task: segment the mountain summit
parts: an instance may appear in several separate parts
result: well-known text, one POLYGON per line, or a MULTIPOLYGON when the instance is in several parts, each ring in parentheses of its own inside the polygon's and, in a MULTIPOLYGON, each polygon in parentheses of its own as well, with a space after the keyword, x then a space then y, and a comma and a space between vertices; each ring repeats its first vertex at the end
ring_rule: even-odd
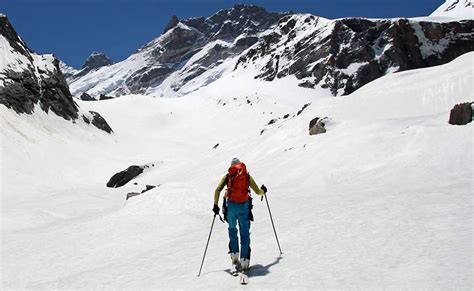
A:
POLYGON ((87 59, 82 67, 82 69, 84 69, 89 68, 90 70, 95 69, 97 69, 104 66, 112 65, 113 63, 114 62, 103 53, 95 52, 93 52, 87 59))

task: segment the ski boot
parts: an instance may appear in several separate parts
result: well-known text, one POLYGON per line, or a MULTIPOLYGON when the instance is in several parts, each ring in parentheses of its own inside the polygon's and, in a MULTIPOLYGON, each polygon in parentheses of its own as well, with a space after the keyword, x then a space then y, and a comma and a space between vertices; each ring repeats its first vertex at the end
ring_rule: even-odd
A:
POLYGON ((230 254, 231 258, 232 265, 230 271, 230 272, 233 276, 237 276, 239 274, 240 270, 239 253, 232 253, 230 254))

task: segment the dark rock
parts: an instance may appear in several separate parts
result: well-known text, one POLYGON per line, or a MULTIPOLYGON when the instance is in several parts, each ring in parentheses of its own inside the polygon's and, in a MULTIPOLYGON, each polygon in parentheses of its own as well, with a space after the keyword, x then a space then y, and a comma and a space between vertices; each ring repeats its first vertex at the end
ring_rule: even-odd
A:
POLYGON ((96 127, 107 132, 108 133, 112 133, 113 131, 104 118, 98 113, 93 111, 88 111, 91 113, 92 117, 91 123, 96 127))
POLYGON ((289 114, 285 114, 283 117, 283 119, 285 119, 289 117, 291 115, 289 114))
POLYGON ((310 129, 315 125, 319 123, 322 127, 325 127, 324 119, 326 118, 321 118, 317 117, 313 119, 312 119, 309 124, 309 129, 310 129))
POLYGON ((319 134, 324 133, 326 132, 324 120, 325 118, 321 118, 317 117, 310 121, 309 126, 309 134, 311 135, 315 135, 319 134))
POLYGON ((165 28, 163 32, 163 34, 165 33, 176 26, 179 22, 178 16, 174 15, 172 17, 165 28))
POLYGON ((84 64, 83 63, 82 69, 86 69, 87 68, 90 70, 97 69, 104 66, 112 65, 113 63, 114 62, 103 53, 93 52, 87 59, 84 64))
MULTIPOLYGON (((388 73, 433 66, 448 63, 458 56, 474 50, 474 38, 466 36, 471 34, 474 29, 474 20, 466 20, 458 22, 447 22, 441 23, 412 21, 407 19, 387 20, 371 20, 359 18, 348 18, 336 20, 310 34, 305 35, 295 44, 290 41, 294 38, 294 16, 289 15, 280 19, 278 28, 271 34, 262 39, 244 54, 239 57, 236 68, 249 65, 260 59, 268 58, 267 63, 260 68, 261 72, 254 77, 267 81, 292 75, 303 81, 298 86, 313 88, 317 86, 329 89, 333 95, 347 95, 368 83, 388 73), (322 37, 320 33, 330 29, 331 33, 322 37), (282 53, 274 55, 277 50, 282 53)), ((307 18, 304 24, 310 29, 319 24, 318 20, 307 18)))
MULTIPOLYGON (((151 185, 146 185, 146 189, 142 190, 141 193, 144 193, 152 189, 157 187, 158 186, 151 185)), ((161 185, 157 185, 159 186, 161 185)))
POLYGON ((100 100, 105 100, 114 99, 114 97, 107 96, 103 94, 100 94, 99 99, 100 100))
POLYGON ((217 149, 217 148, 219 145, 219 143, 218 143, 212 147, 214 148, 212 149, 217 149))
POLYGON ((87 93, 85 93, 85 92, 81 94, 80 99, 84 101, 96 101, 96 99, 95 99, 87 93))
POLYGON ((0 15, 0 34, 8 41, 8 45, 12 51, 26 58, 27 63, 17 60, 23 70, 4 69, 0 75, 0 82, 2 82, 2 86, 0 86, 0 104, 4 104, 8 108, 12 109, 18 113, 32 114, 35 104, 39 104, 41 109, 48 113, 50 110, 57 115, 62 117, 67 120, 73 120, 78 118, 78 108, 74 102, 68 86, 59 68, 59 62, 53 55, 41 55, 33 57, 34 54, 19 37, 6 16, 0 15))
POLYGON ((311 105, 311 103, 306 103, 308 104, 304 104, 302 108, 303 109, 301 109, 297 112, 297 116, 299 116, 307 107, 311 105))
POLYGON ((270 125, 275 123, 278 119, 275 118, 275 119, 270 120, 268 124, 266 125, 270 125))
POLYGON ((146 185, 146 188, 139 193, 137 192, 131 192, 127 194, 126 199, 127 200, 132 197, 140 195, 154 188, 161 186, 162 185, 153 186, 155 185, 146 185))
POLYGON ((111 178, 107 184, 107 187, 111 187, 115 188, 120 187, 124 185, 142 173, 143 173, 144 169, 154 166, 152 163, 151 165, 147 165, 141 166, 134 165, 129 167, 125 170, 115 174, 111 178))
POLYGON ((472 122, 473 115, 473 111, 472 107, 474 103, 474 102, 469 102, 467 103, 463 103, 455 105, 453 109, 450 112, 449 124, 456 125, 465 125, 471 122, 472 122))
POLYGON ((134 192, 129 192, 131 193, 127 193, 126 200, 127 200, 132 197, 140 195, 142 193, 134 192))

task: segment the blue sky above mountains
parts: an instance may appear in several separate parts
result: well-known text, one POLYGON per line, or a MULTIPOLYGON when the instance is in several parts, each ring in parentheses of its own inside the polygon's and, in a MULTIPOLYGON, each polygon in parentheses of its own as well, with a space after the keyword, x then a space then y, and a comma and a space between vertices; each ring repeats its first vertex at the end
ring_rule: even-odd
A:
POLYGON ((209 16, 221 9, 231 8, 235 3, 253 4, 264 7, 269 11, 281 12, 290 10, 301 13, 309 13, 329 18, 350 17, 354 16, 378 18, 427 16, 445 1, 441 0, 424 0, 420 1, 406 0, 285 0, 256 0, 252 1, 204 0, 197 1, 189 0, 53 0, 2 0, 0 11, 7 15, 20 35, 32 49, 39 53, 53 53, 70 65, 79 68, 93 51, 103 52, 116 62, 124 59, 147 42, 160 35, 172 15, 177 15, 180 19, 199 16, 209 16))

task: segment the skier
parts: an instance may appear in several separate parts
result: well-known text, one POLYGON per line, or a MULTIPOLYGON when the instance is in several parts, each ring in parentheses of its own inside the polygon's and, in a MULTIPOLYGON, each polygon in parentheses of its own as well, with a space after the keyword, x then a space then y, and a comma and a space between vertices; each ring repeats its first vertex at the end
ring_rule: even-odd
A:
POLYGON ((253 221, 253 216, 251 212, 252 206, 252 199, 250 193, 249 186, 257 195, 262 195, 267 192, 267 188, 263 185, 259 188, 254 180, 247 171, 245 164, 241 162, 238 158, 234 158, 229 169, 227 174, 221 179, 215 191, 213 210, 214 214, 218 215, 220 210, 218 205, 220 193, 225 185, 227 188, 223 203, 223 208, 224 220, 228 222, 229 247, 229 251, 232 263, 232 268, 231 272, 236 276, 239 271, 244 272, 249 270, 251 252, 250 243, 250 221, 253 221), (240 263, 239 260, 239 248, 237 230, 237 223, 238 221, 240 236, 240 263))

